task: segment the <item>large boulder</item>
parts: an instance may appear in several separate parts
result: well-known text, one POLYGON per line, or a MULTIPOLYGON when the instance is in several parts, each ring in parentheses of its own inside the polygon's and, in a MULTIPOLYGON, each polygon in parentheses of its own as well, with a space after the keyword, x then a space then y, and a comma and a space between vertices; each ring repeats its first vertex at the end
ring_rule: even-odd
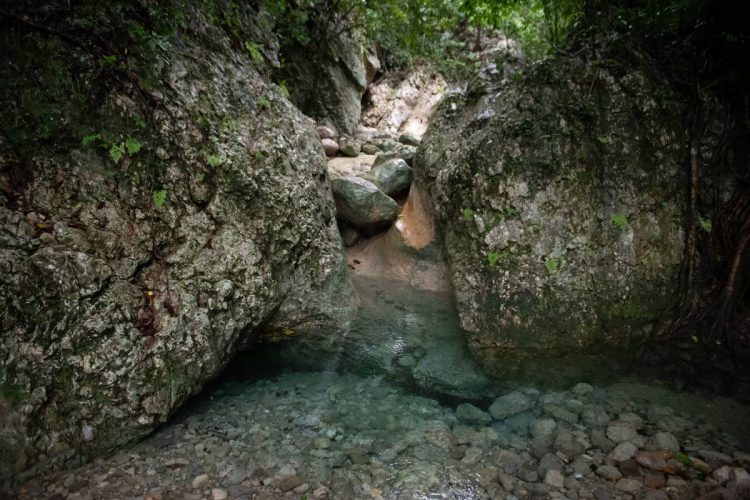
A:
POLYGON ((332 180, 331 184, 334 198, 336 203, 338 217, 347 222, 362 229, 373 231, 386 227, 396 220, 399 208, 397 203, 383 192, 375 185, 369 181, 358 177, 346 176, 332 180))
MULTIPOLYGON (((75 45, 22 23, 9 23, 0 35, 0 48, 7 63, 0 66, 0 107, 14 130, 0 135, 0 401, 0 488, 49 468, 70 465, 148 434, 209 380, 216 377, 238 350, 251 344, 263 329, 301 332, 339 326, 351 311, 351 290, 319 140, 311 123, 288 101, 280 88, 264 82, 245 52, 236 51, 227 35, 196 9, 179 39, 164 37, 146 66, 160 71, 159 78, 148 83, 128 75, 115 60, 103 71, 101 53, 88 50, 120 27, 117 21, 89 23, 93 42, 75 45)), ((70 26, 71 19, 60 19, 60 31, 70 26)), ((139 51, 136 41, 123 46, 139 51)), ((47 16, 37 22, 57 22, 47 16)))
POLYGON ((386 152, 387 145, 382 143, 380 144, 384 146, 383 150, 386 151, 378 155, 374 163, 376 165, 390 161, 396 158, 399 158, 403 160, 410 166, 412 165, 414 156, 415 156, 417 149, 416 147, 403 144, 398 144, 386 152))
POLYGON ((416 183, 426 188, 439 226, 443 231, 462 326, 475 355, 497 374, 524 370, 542 377, 558 369, 544 360, 566 354, 618 349, 649 336, 655 324, 672 305, 683 248, 686 187, 684 160, 686 133, 680 126, 680 109, 666 84, 641 70, 609 64, 597 65, 562 56, 511 75, 496 71, 503 79, 487 87, 479 85, 446 97, 421 143, 414 165, 416 183))
POLYGON ((409 190, 412 180, 412 169, 408 166, 404 160, 397 158, 375 166, 369 171, 364 173, 360 176, 374 184, 389 196, 393 196, 401 194, 409 190))
POLYGON ((361 100, 368 84, 365 63, 365 51, 361 44, 345 31, 330 40, 327 49, 312 57, 311 51, 322 50, 314 46, 292 46, 284 52, 285 64, 285 71, 288 77, 292 99, 305 113, 331 126, 341 134, 353 134, 360 119, 361 111, 361 100))

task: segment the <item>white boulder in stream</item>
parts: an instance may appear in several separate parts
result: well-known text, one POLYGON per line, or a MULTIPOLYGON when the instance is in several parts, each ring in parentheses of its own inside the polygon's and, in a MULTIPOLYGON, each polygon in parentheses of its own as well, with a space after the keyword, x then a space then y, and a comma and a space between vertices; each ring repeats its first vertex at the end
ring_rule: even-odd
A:
POLYGON ((397 219, 399 207, 397 203, 380 190, 377 186, 367 180, 352 176, 348 176, 332 180, 331 184, 337 210, 338 217, 355 226, 365 229, 375 229, 389 225, 397 219))

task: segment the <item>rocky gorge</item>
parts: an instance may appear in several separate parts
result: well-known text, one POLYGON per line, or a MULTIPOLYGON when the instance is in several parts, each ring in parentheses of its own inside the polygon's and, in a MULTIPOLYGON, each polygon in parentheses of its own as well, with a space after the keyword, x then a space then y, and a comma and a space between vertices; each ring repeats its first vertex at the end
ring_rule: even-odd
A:
MULTIPOLYGON (((298 37, 284 38, 286 27, 266 4, 230 5, 224 14, 209 3, 196 5, 188 20, 177 10, 20 8, 2 13, 1 102, 13 126, 0 132, 0 259, 3 307, 0 349, 0 491, 14 498, 333 498, 647 498, 750 498, 750 376, 741 356, 727 356, 708 368, 693 357, 703 346, 695 335, 661 358, 668 328, 682 296, 687 256, 695 244, 692 173, 683 167, 699 150, 706 164, 733 149, 720 134, 724 106, 704 95, 709 132, 697 139, 681 125, 686 106, 672 82, 653 68, 620 56, 618 43, 597 47, 596 57, 564 52, 532 64, 511 39, 492 32, 476 50, 477 69, 463 82, 450 82, 428 65, 387 73, 368 43, 349 29, 331 32, 313 55, 298 37)), ((747 171, 715 168, 704 184, 733 201, 747 181, 747 171)))

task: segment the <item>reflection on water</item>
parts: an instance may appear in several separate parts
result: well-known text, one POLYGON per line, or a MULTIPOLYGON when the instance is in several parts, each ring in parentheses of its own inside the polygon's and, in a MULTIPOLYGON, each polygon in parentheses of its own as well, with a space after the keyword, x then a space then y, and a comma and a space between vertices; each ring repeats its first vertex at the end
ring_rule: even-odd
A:
POLYGON ((235 361, 228 371, 230 377, 246 378, 279 371, 309 370, 314 371, 330 368, 332 359, 336 360, 335 366, 340 371, 363 375, 382 375, 395 382, 402 383, 423 394, 460 399, 479 399, 492 397, 498 389, 497 385, 489 382, 472 358, 460 333, 453 303, 449 294, 408 288, 399 283, 358 277, 355 282, 362 304, 360 311, 350 327, 334 334, 322 332, 318 335, 307 335, 291 342, 255 347, 251 352, 235 361))
POLYGON ((58 494, 72 498, 278 498, 642 498, 692 498, 721 489, 741 497, 750 465, 748 433, 749 408, 730 399, 673 391, 645 372, 642 365, 627 377, 587 378, 560 388, 486 379, 473 362, 461 337, 451 299, 443 294, 405 289, 382 281, 357 281, 364 307, 350 328, 337 334, 312 336, 282 344, 264 346, 237 360, 223 379, 214 383, 167 426, 134 447, 76 470, 27 485, 27 498, 44 498, 58 494))

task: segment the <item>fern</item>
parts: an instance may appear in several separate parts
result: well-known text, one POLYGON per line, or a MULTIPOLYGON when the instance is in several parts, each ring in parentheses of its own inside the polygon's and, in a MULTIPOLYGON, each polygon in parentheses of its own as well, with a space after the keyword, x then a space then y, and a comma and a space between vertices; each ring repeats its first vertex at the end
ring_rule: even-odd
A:
POLYGON ((136 139, 132 138, 128 138, 125 142, 125 148, 130 155, 136 154, 140 151, 141 147, 141 143, 136 139))
POLYGON ((279 87, 286 97, 286 98, 290 99, 291 97, 290 91, 288 86, 288 82, 285 80, 281 80, 278 85, 279 87))
POLYGON ((109 151, 110 156, 115 163, 118 163, 122 157, 124 153, 124 145, 121 143, 117 144, 112 144, 109 151))

